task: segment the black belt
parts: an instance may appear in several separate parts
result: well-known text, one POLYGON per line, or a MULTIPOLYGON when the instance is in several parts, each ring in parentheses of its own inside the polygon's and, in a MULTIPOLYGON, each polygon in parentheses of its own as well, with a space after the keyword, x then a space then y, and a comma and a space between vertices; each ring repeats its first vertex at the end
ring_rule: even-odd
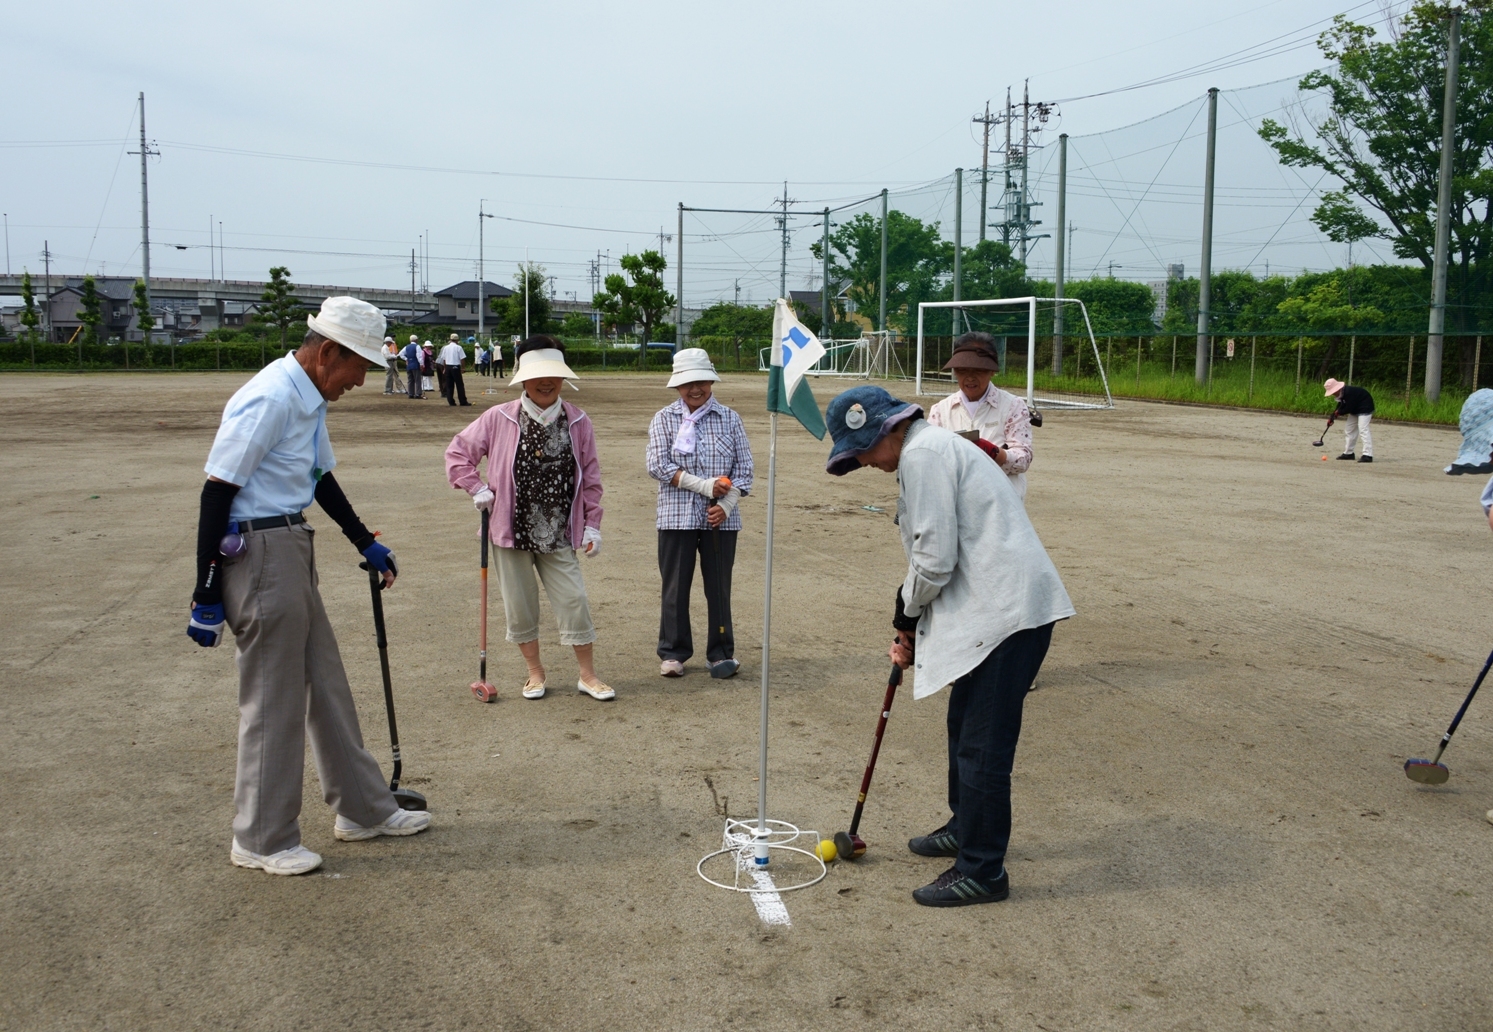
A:
POLYGON ((295 526, 307 522, 303 512, 294 514, 253 519, 239 523, 242 531, 260 531, 274 528, 295 526))

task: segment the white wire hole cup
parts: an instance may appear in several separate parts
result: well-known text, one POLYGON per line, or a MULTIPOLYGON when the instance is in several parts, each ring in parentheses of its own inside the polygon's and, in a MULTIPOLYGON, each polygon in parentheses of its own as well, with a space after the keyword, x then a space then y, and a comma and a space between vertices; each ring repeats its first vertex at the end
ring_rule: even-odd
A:
POLYGON ((820 839, 816 830, 801 829, 789 823, 776 820, 765 820, 765 831, 759 833, 756 819, 726 821, 721 848, 708 854, 697 863, 697 873, 709 884, 731 891, 750 893, 770 891, 785 892, 806 888, 816 884, 827 876, 827 866, 816 852, 820 839), (717 869, 725 865, 728 857, 731 865, 730 882, 724 880, 725 872, 715 870, 716 878, 706 868, 717 869), (776 878, 759 880, 758 875, 770 873, 786 877, 787 881, 780 885, 776 878), (810 843, 812 849, 795 843, 810 843), (773 859, 784 861, 774 867, 773 859))

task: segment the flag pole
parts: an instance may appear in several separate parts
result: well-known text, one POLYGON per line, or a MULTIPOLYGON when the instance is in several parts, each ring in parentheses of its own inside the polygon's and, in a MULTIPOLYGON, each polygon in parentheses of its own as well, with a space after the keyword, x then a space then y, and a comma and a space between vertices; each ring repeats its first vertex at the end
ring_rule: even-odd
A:
POLYGON ((764 594, 764 627, 762 640, 759 773, 759 814, 758 818, 756 860, 758 864, 766 864, 768 747, 769 721, 769 678, 775 491, 775 474, 778 414, 775 410, 770 415, 770 434, 767 500, 764 594))

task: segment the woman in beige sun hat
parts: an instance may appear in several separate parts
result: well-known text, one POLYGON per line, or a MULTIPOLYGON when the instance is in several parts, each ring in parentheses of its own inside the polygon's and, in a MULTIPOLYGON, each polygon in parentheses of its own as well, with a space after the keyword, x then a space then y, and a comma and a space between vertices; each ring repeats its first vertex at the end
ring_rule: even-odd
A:
POLYGON ((545 696, 548 676, 540 657, 538 584, 541 580, 559 626, 561 643, 573 647, 579 668, 578 691, 603 701, 615 698, 615 691, 596 675, 592 651, 596 636, 577 553, 599 556, 602 486, 593 426, 585 412, 559 397, 565 381, 577 379, 565 360, 564 344, 551 336, 539 335, 520 343, 513 384, 524 388, 520 399, 490 408, 453 439, 446 452, 446 469, 452 486, 467 491, 477 508, 490 511, 489 535, 496 552, 496 564, 507 624, 507 640, 519 646, 529 672, 521 694, 529 700, 545 696), (477 466, 484 456, 488 463, 485 484, 477 466))

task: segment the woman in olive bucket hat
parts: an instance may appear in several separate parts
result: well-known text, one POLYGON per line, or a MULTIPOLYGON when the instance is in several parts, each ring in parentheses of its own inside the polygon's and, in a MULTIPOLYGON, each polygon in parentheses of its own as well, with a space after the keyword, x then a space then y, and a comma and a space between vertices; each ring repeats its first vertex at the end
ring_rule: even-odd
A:
POLYGON ((895 639, 888 655, 899 667, 914 669, 914 698, 924 698, 952 683, 947 719, 949 748, 948 801, 952 815, 942 827, 909 841, 910 851, 922 856, 955 858, 951 868, 912 895, 923 906, 955 906, 1004 900, 1010 891, 1004 861, 1011 830, 1011 777, 1024 700, 1046 655, 1055 622, 1075 615, 1071 602, 1007 475, 974 444, 925 420, 920 407, 897 400, 878 386, 859 386, 837 396, 827 408, 826 423, 834 441, 826 471, 837 476, 866 465, 898 476, 898 521, 909 570, 895 597, 895 639))

